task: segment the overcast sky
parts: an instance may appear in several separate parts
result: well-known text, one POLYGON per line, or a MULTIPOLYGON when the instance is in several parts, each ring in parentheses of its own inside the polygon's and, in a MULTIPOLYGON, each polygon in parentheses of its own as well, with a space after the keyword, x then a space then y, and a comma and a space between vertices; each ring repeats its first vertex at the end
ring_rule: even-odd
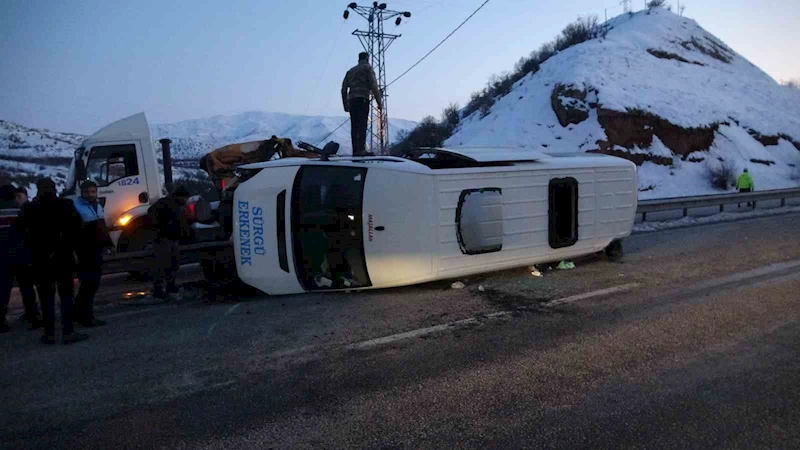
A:
MULTIPOLYGON (((343 73, 354 64, 361 46, 351 32, 367 23, 355 14, 346 22, 342 17, 347 0, 236 0, 216 1, 178 0, 48 0, 4 0, 0 23, 0 118, 30 126, 87 134, 112 121, 143 110, 152 122, 167 122, 254 110, 314 115, 343 115, 339 91, 343 73)), ((464 105, 471 92, 481 88, 491 74, 511 69, 517 60, 553 37, 578 15, 597 14, 602 21, 607 7, 609 18, 622 12, 619 0, 491 0, 477 15, 425 61, 390 88, 389 108, 391 117, 418 120, 429 113, 437 116, 450 101, 464 105)), ((800 0, 685 0, 685 13, 777 80, 800 78, 800 0)), ((389 49, 387 68, 389 81, 401 73, 466 18, 483 0, 389 0, 389 9, 412 11, 412 17, 397 27, 390 23, 386 29, 403 35, 389 49)), ((645 0, 633 0, 636 9, 641 9, 645 0)))

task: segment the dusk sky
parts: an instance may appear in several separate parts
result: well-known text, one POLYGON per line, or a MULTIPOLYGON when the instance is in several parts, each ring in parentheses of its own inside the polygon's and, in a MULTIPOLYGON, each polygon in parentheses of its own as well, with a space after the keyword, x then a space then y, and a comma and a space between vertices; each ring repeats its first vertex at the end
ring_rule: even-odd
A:
MULTIPOLYGON (((355 63, 361 46, 351 32, 367 23, 355 14, 346 22, 341 15, 349 1, 237 0, 203 2, 184 0, 155 1, 5 0, 0 18, 0 118, 29 126, 88 134, 115 120, 143 110, 152 122, 168 122, 255 110, 313 115, 343 115, 339 91, 344 72, 355 63)), ((389 89, 390 117, 418 120, 429 114, 436 116, 452 101, 463 106, 473 91, 482 88, 490 75, 512 69, 515 62, 555 35, 577 17, 596 13, 602 21, 607 7, 609 18, 623 12, 618 0, 491 0, 478 14, 426 60, 389 89)), ((800 0, 686 0, 686 14, 777 80, 800 78, 800 0)), ((484 0, 388 0, 389 9, 412 11, 412 17, 398 27, 387 23, 387 31, 402 34, 387 53, 387 72, 390 81, 427 52, 481 4, 484 0)), ((642 9, 645 0, 633 0, 634 9, 642 9)))

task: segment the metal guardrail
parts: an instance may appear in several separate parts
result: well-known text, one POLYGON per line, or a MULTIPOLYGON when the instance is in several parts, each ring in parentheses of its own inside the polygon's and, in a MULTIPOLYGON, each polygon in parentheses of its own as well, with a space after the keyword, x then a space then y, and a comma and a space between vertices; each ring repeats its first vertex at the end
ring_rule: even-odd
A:
MULTIPOLYGON (((182 252, 199 251, 221 249, 231 245, 230 241, 227 240, 223 241, 218 241, 204 242, 180 246, 180 251, 182 252)), ((104 258, 104 263, 131 260, 155 256, 152 250, 146 250, 144 251, 139 251, 118 253, 108 257, 104 258)))
MULTIPOLYGON (((154 265, 154 260, 155 256, 152 250, 140 251, 119 253, 104 258, 103 273, 108 274, 127 272, 148 272, 154 265)), ((212 241, 180 246, 181 265, 195 263, 200 261, 203 255, 211 252, 223 250, 233 245, 229 240, 223 241, 212 241)))
POLYGON ((758 201, 781 200, 781 206, 785 206, 787 198, 800 197, 800 188, 789 189, 760 191, 753 192, 698 196, 648 200, 640 201, 637 208, 637 213, 642 215, 642 222, 646 221, 647 213, 652 212, 676 210, 682 209, 684 217, 688 216, 688 209, 693 208, 715 206, 719 206, 720 212, 724 212, 724 206, 729 204, 751 202, 755 205, 758 201))

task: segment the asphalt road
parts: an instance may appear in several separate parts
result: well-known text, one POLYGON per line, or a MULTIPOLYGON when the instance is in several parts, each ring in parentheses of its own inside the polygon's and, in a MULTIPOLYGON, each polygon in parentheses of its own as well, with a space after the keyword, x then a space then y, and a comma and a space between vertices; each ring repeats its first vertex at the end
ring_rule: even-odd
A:
POLYGON ((3 355, 0 401, 3 406, 0 447, 7 448, 766 448, 800 448, 800 358, 800 214, 636 235, 625 241, 626 258, 619 264, 592 257, 578 261, 575 271, 547 271, 538 278, 523 268, 465 280, 466 289, 450 289, 449 282, 367 293, 256 298, 225 304, 206 304, 190 289, 180 301, 165 305, 133 306, 112 299, 100 312, 110 325, 90 330, 91 340, 71 346, 41 347, 35 333, 18 327, 0 339, 3 355))

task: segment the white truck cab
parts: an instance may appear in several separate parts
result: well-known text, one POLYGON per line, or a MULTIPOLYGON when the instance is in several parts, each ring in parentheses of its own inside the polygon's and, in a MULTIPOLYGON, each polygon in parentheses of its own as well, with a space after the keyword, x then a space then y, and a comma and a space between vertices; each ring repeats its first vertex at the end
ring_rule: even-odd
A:
POLYGON ((80 195, 80 184, 86 180, 94 181, 98 186, 99 201, 104 206, 105 218, 118 251, 142 250, 148 240, 142 227, 142 222, 150 205, 166 194, 160 180, 159 167, 148 124, 144 113, 139 113, 112 123, 87 138, 76 151, 70 167, 65 194, 69 196, 80 195))
POLYGON ((482 148, 478 149, 420 149, 413 158, 382 157, 336 158, 327 161, 289 158, 240 167, 255 174, 239 185, 234 195, 233 238, 237 272, 242 281, 269 294, 290 294, 310 291, 371 289, 401 286, 565 259, 601 251, 631 234, 637 203, 637 166, 624 159, 598 155, 559 157, 518 149, 482 148))

